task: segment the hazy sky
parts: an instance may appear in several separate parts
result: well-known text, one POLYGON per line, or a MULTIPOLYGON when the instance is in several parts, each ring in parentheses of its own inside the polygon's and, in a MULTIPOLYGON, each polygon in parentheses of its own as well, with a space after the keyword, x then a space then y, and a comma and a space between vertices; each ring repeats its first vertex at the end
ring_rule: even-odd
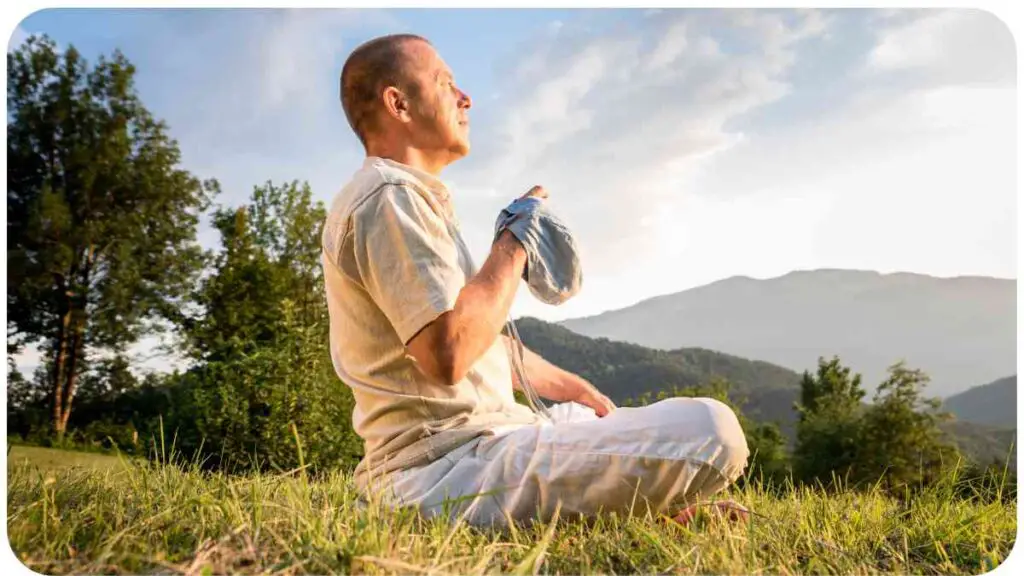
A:
MULTIPOLYGON (((446 171, 469 244, 482 263, 497 212, 536 182, 549 188, 552 205, 578 235, 585 274, 584 291, 562 307, 542 306, 523 289, 513 311, 552 320, 594 314, 734 275, 772 277, 797 269, 829 267, 918 272, 942 276, 967 274, 1016 277, 1015 55, 1011 31, 993 15, 976 10, 778 11, 318 10, 50 10, 34 14, 20 24, 11 44, 32 33, 46 33, 62 44, 72 43, 90 59, 119 47, 137 66, 140 95, 180 142, 187 168, 223 183, 223 204, 244 203, 256 183, 308 179, 319 199, 327 202, 361 163, 362 152, 338 105, 337 77, 345 57, 359 43, 380 34, 406 30, 430 37, 473 100, 473 153, 446 171)), ((201 237, 212 246, 217 236, 207 228, 201 237)))

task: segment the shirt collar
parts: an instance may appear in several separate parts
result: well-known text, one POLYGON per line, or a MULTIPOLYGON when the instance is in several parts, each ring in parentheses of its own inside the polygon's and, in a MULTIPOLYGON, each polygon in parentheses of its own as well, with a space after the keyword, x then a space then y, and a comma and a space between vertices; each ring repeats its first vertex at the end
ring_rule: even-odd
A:
POLYGON ((368 167, 374 163, 382 163, 407 172, 416 178, 442 201, 447 203, 450 199, 450 193, 447 187, 442 180, 432 174, 418 168, 386 158, 372 156, 365 159, 364 163, 364 167, 368 167))

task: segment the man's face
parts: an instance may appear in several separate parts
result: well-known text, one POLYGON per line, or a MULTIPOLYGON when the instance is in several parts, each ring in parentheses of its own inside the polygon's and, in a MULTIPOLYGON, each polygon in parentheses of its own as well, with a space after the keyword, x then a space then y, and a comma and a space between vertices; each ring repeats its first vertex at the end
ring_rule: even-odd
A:
POLYGON ((412 99, 411 112, 413 120, 409 126, 415 143, 421 148, 448 152, 454 161, 468 154, 470 148, 468 111, 471 106, 471 99, 457 87, 451 70, 432 46, 422 42, 412 42, 406 49, 410 51, 412 80, 418 85, 419 93, 412 99))

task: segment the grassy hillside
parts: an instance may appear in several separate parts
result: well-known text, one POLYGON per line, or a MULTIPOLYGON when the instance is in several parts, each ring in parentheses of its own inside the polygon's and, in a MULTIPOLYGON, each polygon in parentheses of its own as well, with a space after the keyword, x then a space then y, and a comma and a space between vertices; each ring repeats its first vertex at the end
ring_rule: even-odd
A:
POLYGON ((812 488, 774 495, 749 487, 726 494, 757 512, 748 527, 702 522, 688 529, 653 516, 603 517, 590 524, 564 518, 513 530, 478 529, 421 519, 406 511, 396 512, 376 502, 361 507, 349 476, 341 472, 315 481, 294 473, 234 477, 166 466, 127 466, 118 471, 65 468, 40 476, 33 467, 15 465, 8 474, 8 532, 12 551, 29 569, 48 574, 132 573, 249 574, 399 573, 403 574, 558 573, 909 573, 980 574, 991 570, 1008 556, 1016 537, 1016 501, 961 500, 952 479, 904 503, 877 492, 828 494, 812 488))

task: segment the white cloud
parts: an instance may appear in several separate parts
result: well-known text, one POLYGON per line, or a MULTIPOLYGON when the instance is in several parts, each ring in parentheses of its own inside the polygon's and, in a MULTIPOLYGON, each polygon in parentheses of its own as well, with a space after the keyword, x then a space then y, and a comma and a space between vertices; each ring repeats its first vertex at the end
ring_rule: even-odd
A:
POLYGON ((828 13, 731 11, 706 13, 661 12, 611 36, 596 37, 566 24, 556 37, 530 45, 498 104, 482 103, 475 112, 474 154, 452 169, 462 218, 478 259, 485 256, 493 216, 509 200, 537 182, 551 189, 552 203, 580 240, 585 271, 584 292, 558 309, 540 304, 522 289, 513 312, 557 319, 591 314, 735 275, 770 277, 796 269, 842 267, 930 273, 1015 276, 1015 97, 1012 41, 999 21, 982 12, 901 11, 866 24, 880 30, 873 45, 857 46, 853 39, 874 31, 839 28, 858 24, 828 13), (794 95, 831 100, 766 126, 746 121, 760 114, 772 118, 774 105, 794 95), (834 88, 807 95, 792 75, 802 61, 833 75, 823 81, 834 88), (816 48, 803 43, 826 38, 862 55, 837 68, 816 48), (936 43, 920 39, 927 34, 941 35, 936 43))
POLYGON ((355 13, 343 10, 286 10, 274 14, 274 18, 267 23, 265 32, 258 39, 258 63, 262 71, 259 97, 259 104, 265 113, 310 102, 310 95, 337 92, 336 88, 338 71, 331 65, 339 50, 340 44, 337 32, 360 25, 365 26, 384 19, 382 13, 366 12, 355 13))
MULTIPOLYGON (((474 135, 474 155, 452 169, 453 178, 461 184, 460 214, 496 214, 502 203, 538 182, 551 189, 553 206, 557 206, 580 240, 589 277, 610 278, 639 265, 656 266, 660 258, 660 230, 674 225, 663 217, 694 193, 686 184, 701 164, 743 141, 743 133, 730 125, 745 115, 785 96, 789 89, 786 74, 796 60, 798 42, 824 32, 826 20, 811 11, 784 15, 757 11, 689 12, 667 11, 609 35, 597 36, 566 23, 556 36, 531 44, 535 50, 523 56, 523 64, 509 75, 515 80, 503 89, 502 104, 480 106, 484 133, 474 135), (501 198, 486 199, 489 190, 500 190, 501 198), (734 41, 738 37, 747 38, 747 46, 734 41)), ((486 238, 481 231, 469 244, 486 249, 486 238)))
POLYGON ((161 30, 144 44, 161 55, 146 54, 146 72, 156 89, 141 94, 157 115, 167 120, 182 149, 184 164, 199 175, 221 179, 225 193, 223 202, 235 205, 246 200, 253 186, 269 179, 318 179, 324 172, 324 166, 333 161, 336 167, 328 188, 322 179, 316 191, 325 198, 337 188, 339 152, 357 153, 356 140, 348 135, 348 126, 339 109, 337 84, 342 60, 358 43, 383 31, 402 27, 387 13, 373 10, 264 10, 215 12, 187 20, 164 16, 149 28, 161 30), (310 153, 311 142, 332 142, 332 147, 310 153), (178 40, 186 32, 190 41, 183 43, 178 40))
POLYGON ((933 89, 905 95, 894 109, 917 110, 918 114, 904 116, 901 121, 912 126, 915 121, 928 128, 927 137, 912 139, 895 154, 874 154, 858 164, 856 170, 849 170, 844 181, 836 187, 838 200, 829 219, 834 223, 828 238, 822 238, 822 248, 835 260, 877 268, 923 270, 943 276, 969 273, 1016 277, 1015 110, 1016 93, 1014 89, 959 86, 933 89))
POLYGON ((1003 22, 990 13, 979 10, 928 10, 914 13, 911 19, 897 21, 881 30, 878 43, 869 55, 868 62, 871 69, 878 72, 920 73, 933 83, 988 83, 1015 84, 1015 52, 1012 34, 1003 22))
POLYGON ((662 69, 674 63, 688 48, 688 22, 683 20, 672 24, 668 30, 657 42, 655 47, 648 56, 644 66, 652 72, 662 69))

